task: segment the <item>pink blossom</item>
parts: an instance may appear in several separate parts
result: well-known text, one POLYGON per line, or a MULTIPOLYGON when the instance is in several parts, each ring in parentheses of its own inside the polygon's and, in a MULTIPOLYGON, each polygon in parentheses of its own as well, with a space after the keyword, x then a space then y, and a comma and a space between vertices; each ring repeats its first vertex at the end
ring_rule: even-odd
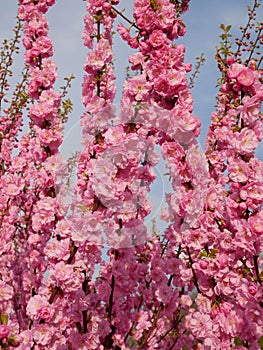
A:
POLYGON ((39 312, 39 318, 45 320, 45 321, 50 319, 51 316, 50 309, 49 307, 42 307, 40 311, 39 312))
POLYGON ((151 322, 149 320, 149 313, 145 311, 141 310, 138 315, 138 318, 136 326, 135 340, 139 340, 141 337, 144 331, 150 327, 151 326, 151 322))
POLYGON ((0 327, 0 339, 4 339, 5 338, 9 335, 10 331, 8 326, 4 324, 1 324, 0 327))
POLYGON ((262 321, 258 299, 262 296, 259 280, 262 262, 258 256, 262 250, 262 162, 254 158, 253 152, 263 136, 260 112, 263 95, 255 62, 248 67, 238 63, 232 56, 222 68, 224 84, 220 90, 217 105, 208 134, 206 156, 196 146, 200 130, 200 121, 193 113, 193 99, 187 83, 186 73, 191 68, 184 60, 185 46, 174 44, 173 40, 186 32, 178 8, 186 9, 189 1, 134 0, 134 24, 128 29, 121 24, 117 30, 130 47, 139 49, 130 59, 135 75, 125 81, 121 117, 116 117, 113 104, 116 89, 114 81, 112 46, 113 18, 117 15, 113 8, 119 1, 90 0, 86 2, 87 13, 83 37, 86 45, 91 49, 87 55, 82 93, 85 112, 81 120, 83 148, 78 158, 76 185, 71 206, 62 202, 68 188, 62 184, 69 172, 59 163, 56 168, 56 157, 62 138, 60 95, 52 90, 57 76, 55 64, 49 58, 53 53, 53 45, 48 36, 48 25, 45 13, 55 0, 20 0, 19 15, 24 22, 25 61, 30 64, 28 91, 32 103, 29 108, 30 132, 16 142, 23 116, 15 118, 4 111, 0 137, 1 149, 0 212, 1 230, 0 294, 2 319, 7 314, 11 334, 30 327, 30 331, 22 331, 21 350, 28 348, 58 350, 74 349, 101 350, 109 346, 123 348, 141 346, 151 349, 189 348, 226 350, 235 346, 238 337, 256 349, 262 332, 262 321), (145 223, 151 210, 148 194, 155 176, 153 166, 157 164, 159 147, 167 164, 166 173, 171 181, 170 193, 166 195, 168 229, 160 232, 158 227, 149 238, 145 223), (101 250, 103 238, 109 247, 106 258, 101 250), (13 155, 14 146, 18 143, 20 163, 13 155))
POLYGON ((251 86, 254 82, 255 78, 255 74, 254 73, 250 68, 246 67, 238 74, 237 79, 240 84, 244 86, 251 86))
POLYGON ((119 23, 117 30, 119 34, 120 34, 123 39, 123 40, 127 41, 131 38, 130 34, 129 29, 128 29, 121 23, 119 23))
POLYGON ((5 301, 12 299, 13 295, 13 288, 11 286, 0 280, 0 299, 2 303, 5 301))
POLYGON ((195 312, 192 317, 186 317, 186 324, 193 333, 195 335, 201 338, 205 338, 209 337, 210 334, 212 334, 212 324, 210 316, 208 314, 204 314, 199 312, 195 312))
POLYGON ((263 199, 263 184, 261 183, 253 183, 245 186, 241 188, 240 195, 241 199, 245 200, 248 198, 261 202, 263 199))
POLYGON ((146 77, 143 73, 142 75, 136 76, 132 78, 131 78, 126 82, 124 83, 126 88, 129 92, 129 94, 133 95, 136 101, 138 101, 143 100, 148 93, 152 86, 153 85, 146 80, 146 77))
POLYGON ((51 345, 52 335, 53 337, 54 331, 54 327, 51 326, 46 324, 38 324, 40 325, 35 325, 32 330, 33 336, 35 343, 43 346, 47 346, 51 345))
POLYGON ((30 330, 25 330, 20 333, 21 339, 21 343, 19 349, 20 350, 26 350, 33 346, 33 338, 32 331, 30 330))
POLYGON ((50 305, 47 300, 47 299, 40 295, 36 295, 32 297, 31 298, 27 305, 26 311, 28 316, 32 319, 33 319, 37 320, 42 318, 43 315, 45 320, 49 319, 51 315, 51 309, 50 305))
POLYGON ((258 140, 254 131, 250 129, 246 128, 243 128, 240 133, 235 135, 236 136, 236 140, 235 138, 234 143, 237 149, 237 151, 241 153, 242 154, 249 154, 253 152, 258 145, 258 140))
POLYGON ((251 230, 257 234, 262 234, 263 230, 263 211, 261 210, 260 212, 254 215, 250 216, 248 220, 251 230))
POLYGON ((227 74, 230 79, 237 78, 238 75, 243 71, 245 67, 241 64, 237 63, 233 63, 229 68, 227 74))
POLYGON ((53 50, 54 50, 51 39, 47 37, 43 36, 40 36, 33 45, 33 48, 37 49, 43 58, 47 58, 53 55, 53 50))
POLYGON ((229 177, 232 181, 237 182, 243 182, 247 181, 249 172, 248 165, 248 164, 241 159, 229 159, 229 164, 230 162, 228 169, 229 173, 229 177))
MULTIPOLYGON (((45 253, 49 259, 59 260, 61 259, 66 261, 69 258, 70 254, 69 248, 70 244, 70 243, 69 239, 64 239, 60 241, 54 240, 47 243, 45 249, 45 253)), ((59 232, 57 229, 57 233, 59 232)))
POLYGON ((149 38, 149 41, 152 46, 152 47, 156 48, 164 45, 165 43, 165 38, 166 38, 164 34, 163 35, 163 31, 159 30, 154 30, 151 34, 149 38))

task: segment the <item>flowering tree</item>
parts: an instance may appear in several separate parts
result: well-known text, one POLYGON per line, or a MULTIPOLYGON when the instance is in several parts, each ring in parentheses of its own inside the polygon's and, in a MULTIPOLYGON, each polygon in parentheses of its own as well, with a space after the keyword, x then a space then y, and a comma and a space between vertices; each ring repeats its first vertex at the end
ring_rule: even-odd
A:
POLYGON ((221 73, 216 109, 212 116, 204 153, 197 147, 201 121, 193 114, 193 101, 186 77, 192 66, 184 62, 184 46, 174 42, 187 31, 180 15, 188 10, 189 0, 134 0, 133 21, 117 9, 118 1, 87 0, 83 39, 88 51, 84 67, 85 74, 82 87, 82 96, 85 112, 81 118, 82 134, 82 150, 77 156, 77 176, 74 186, 69 186, 73 162, 64 162, 59 151, 63 138, 63 129, 72 105, 66 96, 71 81, 70 77, 61 92, 54 91, 57 76, 46 13, 56 0, 19 0, 18 23, 13 41, 3 43, 1 62, 0 189, 1 258, 0 263, 0 347, 4 349, 116 349, 263 349, 262 277, 263 225, 263 163, 253 154, 263 136, 261 107, 263 96, 260 48, 262 44, 262 24, 253 29, 258 1, 249 9, 249 20, 233 50, 230 40, 230 26, 223 26, 222 43, 215 56, 221 73), (145 221, 151 210, 149 198, 150 186, 156 178, 154 168, 160 157, 165 161, 173 191, 166 194, 166 208, 161 217, 168 223, 164 232, 148 232, 145 221), (116 16, 121 16, 124 21, 117 26, 119 35, 135 52, 129 59, 133 73, 125 80, 119 113, 114 108, 115 94, 112 31, 116 16), (10 100, 5 95, 9 87, 8 78, 22 27, 25 68, 10 100), (20 133, 24 123, 28 123, 28 131, 20 133))

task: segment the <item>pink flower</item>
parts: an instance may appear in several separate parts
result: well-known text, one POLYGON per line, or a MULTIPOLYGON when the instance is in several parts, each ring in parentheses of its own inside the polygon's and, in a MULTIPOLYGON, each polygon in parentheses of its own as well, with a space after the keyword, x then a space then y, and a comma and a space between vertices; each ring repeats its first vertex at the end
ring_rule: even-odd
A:
POLYGON ((58 286, 62 286, 63 291, 69 292, 76 291, 81 285, 84 279, 84 275, 76 268, 71 265, 68 265, 61 261, 54 266, 54 270, 50 271, 50 278, 53 284, 55 282, 58 286))
POLYGON ((32 330, 34 341, 38 344, 45 346, 46 350, 47 349, 51 347, 47 345, 51 345, 50 342, 51 344, 52 337, 55 331, 54 327, 49 326, 51 325, 42 324, 38 324, 40 325, 35 325, 32 330))
POLYGON ((53 55, 54 48, 53 47, 51 39, 45 36, 42 36, 38 38, 37 39, 33 45, 33 48, 35 48, 40 51, 39 52, 43 58, 47 58, 53 55))
POLYGON ((170 287, 166 284, 161 281, 160 281, 159 285, 155 293, 157 300, 161 302, 165 305, 165 304, 169 304, 169 302, 171 299, 173 295, 173 293, 170 287))
POLYGON ((2 339, 6 338, 9 334, 10 331, 8 326, 4 324, 1 324, 0 327, 0 339, 2 339))
POLYGON ((231 79, 235 79, 236 78, 239 84, 240 84, 247 87, 252 85, 254 83, 255 79, 255 74, 253 70, 251 69, 242 65, 242 64, 237 63, 233 63, 229 68, 227 73, 229 78, 231 79))
POLYGON ((200 268, 202 269, 206 269, 208 265, 208 262, 204 260, 201 260, 199 263, 200 268))
POLYGON ((19 350, 26 350, 30 349, 33 345, 33 339, 32 330, 25 330, 20 333, 21 340, 21 344, 19 350))
POLYGON ((0 301, 2 304, 4 300, 5 301, 12 299, 13 295, 13 288, 7 284, 0 280, 0 301))
POLYGON ((230 79, 237 78, 237 76, 241 73, 244 68, 244 66, 242 64, 234 63, 229 67, 227 74, 230 79))
POLYGON ((255 75, 253 71, 247 67, 246 67, 238 74, 237 79, 240 84, 244 86, 250 86, 254 83, 255 77, 255 75))
POLYGON ((149 41, 153 48, 158 48, 164 45, 165 41, 165 36, 161 30, 154 30, 150 36, 149 39, 149 41))
MULTIPOLYGON (((56 240, 50 241, 47 243, 44 251, 48 258, 52 261, 56 261, 57 259, 61 259, 65 261, 69 258, 70 253, 69 248, 70 244, 69 239, 65 239, 58 241, 56 240)), ((59 230, 57 228, 56 232, 58 235, 59 230)))
POLYGON ((45 197, 41 199, 40 199, 37 204, 35 208, 35 212, 32 217, 32 226, 33 228, 36 232, 40 230, 44 225, 49 224, 53 222, 55 218, 56 209, 57 207, 57 203, 55 199, 50 197, 45 197))
POLYGON ((139 313, 137 322, 136 327, 136 329, 135 340, 139 340, 145 330, 146 330, 151 326, 151 322, 149 320, 149 313, 146 311, 140 310, 139 313))
POLYGON ((45 320, 49 320, 51 316, 50 309, 49 307, 43 307, 39 312, 39 318, 45 320))
POLYGON ((167 83, 172 87, 176 87, 180 85, 182 85, 183 81, 185 81, 185 75, 181 72, 175 69, 171 69, 173 70, 169 70, 166 77, 167 77, 167 83))
POLYGON ((181 297, 181 301, 182 305, 190 307, 193 303, 193 302, 190 296, 188 295, 182 295, 181 297))
POLYGON ((96 49, 90 52, 87 57, 86 60, 84 68, 86 72, 90 73, 94 73, 94 71, 101 70, 104 68, 105 64, 111 62, 112 60, 112 51, 108 40, 104 39, 101 39, 97 44, 96 49))
POLYGON ((119 34, 120 34, 123 39, 123 40, 127 41, 131 38, 129 29, 128 29, 121 23, 119 23, 117 30, 119 34))
POLYGON ((201 338, 207 338, 212 332, 212 324, 210 316, 206 314, 199 312, 195 312, 192 317, 190 315, 186 317, 186 323, 187 327, 189 325, 190 330, 194 333, 193 334, 201 338))
POLYGON ((41 319, 43 315, 44 319, 44 320, 48 320, 51 316, 51 309, 50 305, 47 300, 47 299, 40 295, 36 295, 32 297, 31 298, 28 303, 26 309, 27 314, 31 319, 36 320, 41 319))
POLYGON ((138 101, 143 100, 151 88, 152 86, 153 85, 146 80, 146 77, 143 73, 142 75, 136 76, 130 79, 124 83, 127 90, 128 92, 129 90, 129 94, 133 95, 135 100, 138 101))
POLYGON ((257 234, 262 234, 263 230, 263 211, 261 210, 260 212, 255 215, 249 217, 248 222, 250 226, 251 230, 257 234))
POLYGON ((263 200, 263 184, 261 183, 253 183, 243 187, 242 188, 240 192, 240 198, 244 200, 245 200, 248 198, 252 199, 259 202, 263 200))
POLYGON ((252 295, 253 296, 257 293, 257 289, 255 285, 252 285, 248 286, 248 293, 252 295))
POLYGON ((229 164, 230 162, 228 169, 229 173, 229 177, 232 181, 237 182, 246 182, 248 178, 249 169, 248 168, 248 164, 244 161, 241 159, 229 159, 229 164))
POLYGON ((242 154, 251 154, 255 149, 258 145, 258 139, 254 131, 250 129, 246 128, 245 128, 241 130, 240 134, 234 133, 234 137, 236 138, 233 143, 234 143, 238 151, 242 154))

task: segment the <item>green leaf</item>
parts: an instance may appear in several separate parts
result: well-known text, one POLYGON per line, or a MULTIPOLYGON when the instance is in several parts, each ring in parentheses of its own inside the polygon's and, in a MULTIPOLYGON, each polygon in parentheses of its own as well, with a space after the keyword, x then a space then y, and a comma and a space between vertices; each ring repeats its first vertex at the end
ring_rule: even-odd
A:
POLYGON ((230 31, 232 26, 230 25, 229 25, 225 27, 225 31, 228 32, 230 31))
POLYGON ((235 337, 234 341, 235 345, 240 346, 238 345, 243 345, 243 341, 237 337, 235 337))
POLYGON ((7 325, 8 321, 8 316, 7 316, 4 314, 0 313, 0 324, 4 324, 7 325))
POLYGON ((79 204, 81 205, 76 206, 84 212, 86 212, 88 208, 86 207, 88 206, 83 205, 79 204))
POLYGON ((258 341, 258 345, 259 344, 261 350, 263 350, 263 337, 262 335, 258 341))

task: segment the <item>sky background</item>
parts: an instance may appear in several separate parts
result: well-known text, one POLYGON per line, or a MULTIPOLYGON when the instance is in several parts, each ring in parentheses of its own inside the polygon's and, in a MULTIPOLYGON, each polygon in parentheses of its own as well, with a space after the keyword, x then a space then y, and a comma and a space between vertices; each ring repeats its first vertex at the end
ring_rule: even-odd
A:
MULTIPOLYGON (((203 52, 206 59, 205 65, 201 68, 201 72, 196 81, 192 91, 194 99, 194 112, 201 120, 202 126, 200 140, 200 147, 203 148, 205 136, 210 122, 210 117, 215 105, 215 97, 217 93, 216 82, 218 75, 217 64, 214 58, 216 45, 218 45, 221 32, 219 28, 221 23, 232 25, 233 37, 240 33, 239 26, 246 24, 247 16, 247 6, 253 4, 253 0, 191 0, 190 9, 183 17, 188 33, 179 41, 186 45, 186 62, 195 64, 195 58, 203 52)), ((56 4, 52 7, 48 13, 50 28, 50 36, 55 47, 55 54, 53 58, 58 67, 59 77, 56 88, 63 85, 63 78, 74 74, 76 78, 73 82, 69 96, 72 100, 74 108, 65 131, 65 142, 61 149, 66 155, 70 155, 75 149, 80 147, 80 134, 79 119, 84 110, 81 101, 81 85, 84 72, 82 69, 87 51, 84 47, 81 37, 83 29, 83 20, 86 2, 82 0, 56 0, 56 4)), ((0 0, 0 41, 12 37, 12 29, 16 21, 17 1, 13 0, 0 0)), ((118 92, 116 100, 116 105, 120 99, 123 81, 125 77, 125 68, 128 64, 128 57, 131 52, 126 44, 121 42, 117 33, 114 48, 115 53, 116 81, 118 92)), ((163 187, 163 181, 160 174, 156 182, 153 198, 156 203, 155 213, 160 206, 160 189, 167 192, 165 184, 163 187)), ((117 9, 126 8, 126 16, 132 19, 132 7, 133 1, 122 0, 117 9)), ((20 57, 15 65, 14 74, 16 80, 22 60, 20 57)), ((258 11, 258 19, 263 18, 263 4, 258 11)), ((258 157, 263 155, 262 143, 257 152, 258 157)), ((163 169, 156 169, 161 173, 163 169)))

